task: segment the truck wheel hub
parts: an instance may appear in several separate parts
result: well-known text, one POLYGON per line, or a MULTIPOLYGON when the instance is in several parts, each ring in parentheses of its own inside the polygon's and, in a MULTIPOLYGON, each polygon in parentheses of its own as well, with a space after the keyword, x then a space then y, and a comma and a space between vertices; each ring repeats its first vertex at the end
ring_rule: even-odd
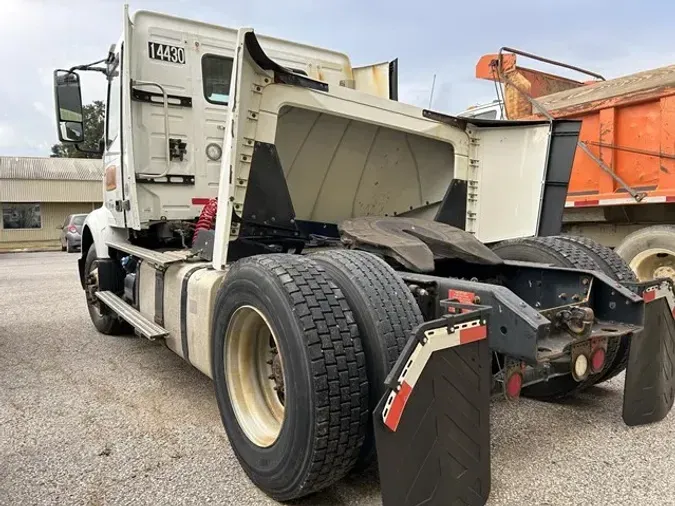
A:
POLYGON ((256 308, 247 305, 239 307, 234 311, 227 328, 225 338, 224 370, 231 405, 240 428, 252 443, 263 448, 271 446, 279 438, 285 415, 284 404, 285 400, 283 358, 279 351, 277 339, 266 317, 256 308))
POLYGON ((99 290, 98 269, 95 263, 92 270, 89 273, 86 279, 86 289, 85 291, 87 299, 88 304, 96 310, 97 314, 102 315, 101 311, 100 304, 95 294, 99 290))
POLYGON ((282 404, 284 403, 284 386, 283 369, 280 357, 277 351, 272 360, 271 369, 272 373, 270 378, 274 380, 275 386, 275 390, 279 399, 282 404))
POLYGON ((640 281, 647 281, 658 278, 669 278, 675 280, 675 252, 670 251, 662 248, 651 248, 640 253, 633 258, 630 262, 630 267, 636 275, 640 281))

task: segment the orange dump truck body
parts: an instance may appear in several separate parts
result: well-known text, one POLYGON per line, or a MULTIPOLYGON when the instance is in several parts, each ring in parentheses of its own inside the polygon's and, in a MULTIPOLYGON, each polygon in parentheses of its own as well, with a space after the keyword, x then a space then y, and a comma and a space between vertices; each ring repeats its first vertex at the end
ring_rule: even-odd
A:
POLYGON ((621 184, 581 149, 577 148, 565 207, 585 207, 675 202, 675 65, 642 72, 610 80, 586 82, 576 81, 529 69, 517 67, 514 54, 485 55, 476 66, 476 76, 485 79, 496 79, 504 83, 504 107, 508 119, 524 119, 543 116, 525 95, 532 97, 553 117, 583 120, 580 139, 625 185, 621 184), (640 201, 632 197, 624 186, 628 186, 643 197, 640 201))

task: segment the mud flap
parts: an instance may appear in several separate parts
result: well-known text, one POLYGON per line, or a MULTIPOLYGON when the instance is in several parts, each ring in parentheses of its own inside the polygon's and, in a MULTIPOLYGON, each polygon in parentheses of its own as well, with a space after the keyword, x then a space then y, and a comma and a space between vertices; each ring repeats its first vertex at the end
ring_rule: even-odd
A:
POLYGON ((623 420, 629 427, 662 421, 672 409, 675 396, 675 321, 674 317, 675 297, 670 281, 645 289, 642 295, 645 302, 644 329, 632 337, 624 387, 623 420))
POLYGON ((383 506, 427 506, 459 504, 482 506, 486 503, 490 490, 490 449, 489 410, 491 377, 489 345, 487 339, 487 309, 446 316, 419 326, 386 380, 387 390, 374 411, 373 419, 382 494, 383 506))

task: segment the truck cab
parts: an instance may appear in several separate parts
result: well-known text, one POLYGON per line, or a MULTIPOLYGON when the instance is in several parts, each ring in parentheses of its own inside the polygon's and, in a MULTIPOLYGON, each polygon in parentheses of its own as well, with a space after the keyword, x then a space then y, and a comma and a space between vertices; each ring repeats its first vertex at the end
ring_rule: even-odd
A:
POLYGON ((475 105, 457 114, 460 117, 489 120, 504 120, 505 119, 502 103, 500 100, 495 100, 489 103, 475 105))
MULTIPOLYGON (((165 223, 174 223, 179 230, 181 221, 194 219, 208 200, 216 197, 222 160, 224 131, 229 109, 237 30, 149 11, 130 13, 125 9, 123 21, 124 31, 118 42, 111 47, 102 70, 108 81, 105 136, 102 153, 105 176, 105 221, 113 227, 147 234, 150 229, 161 228, 160 236, 168 237, 165 223)), ((292 69, 296 75, 318 79, 331 85, 349 87, 396 99, 396 61, 365 67, 353 67, 347 56, 337 52, 267 37, 259 36, 260 43, 274 60, 292 69)), ((59 75, 75 78, 74 74, 61 70, 59 75)), ((93 69, 80 67, 81 72, 93 69)))

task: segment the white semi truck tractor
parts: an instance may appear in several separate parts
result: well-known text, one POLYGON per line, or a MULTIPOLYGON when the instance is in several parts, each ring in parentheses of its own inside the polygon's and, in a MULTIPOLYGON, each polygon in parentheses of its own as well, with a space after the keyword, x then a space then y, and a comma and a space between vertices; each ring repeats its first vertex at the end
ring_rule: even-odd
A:
POLYGON ((620 259, 595 243, 559 237, 565 195, 579 130, 579 121, 498 122, 457 118, 397 101, 397 61, 356 68, 343 53, 259 35, 249 28, 235 29, 124 7, 122 36, 101 61, 54 72, 58 139, 78 145, 85 141, 79 73, 100 72, 108 82, 104 137, 101 141, 103 206, 89 214, 83 226, 79 274, 91 319, 98 332, 109 335, 132 333, 161 343, 212 379, 224 428, 244 472, 267 494, 281 502, 316 493, 357 469, 378 463, 384 505, 484 504, 490 492, 489 402, 492 395, 550 400, 569 396, 626 371, 623 418, 630 426, 663 420, 673 405, 673 291, 669 280, 633 283, 620 259), (517 251, 521 261, 508 261, 517 251))

